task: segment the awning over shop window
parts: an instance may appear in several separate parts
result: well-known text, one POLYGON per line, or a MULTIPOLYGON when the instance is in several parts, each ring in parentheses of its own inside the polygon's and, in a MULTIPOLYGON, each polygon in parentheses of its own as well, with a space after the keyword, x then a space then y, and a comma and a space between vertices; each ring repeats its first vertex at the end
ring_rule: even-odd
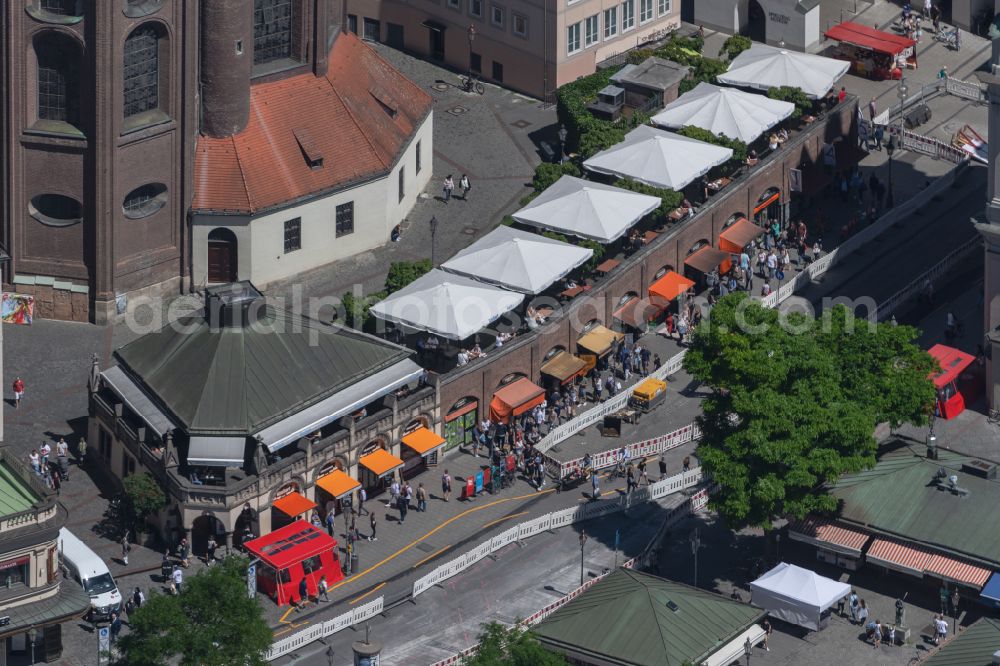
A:
POLYGON ((355 490, 362 486, 359 482, 341 470, 335 469, 332 472, 321 477, 317 480, 316 485, 335 499, 339 499, 350 494, 355 490))
POLYGON ((930 559, 926 567, 926 573, 960 584, 973 586, 978 589, 984 585, 992 574, 990 570, 955 559, 935 554, 930 559))
POLYGON ((843 22, 827 30, 823 35, 827 38, 885 54, 894 55, 915 47, 916 42, 908 38, 888 32, 884 32, 868 26, 852 22, 843 22))
POLYGON ((447 26, 439 22, 432 20, 425 20, 421 25, 435 32, 444 32, 447 26))
POLYGON ((1000 574, 994 573, 990 578, 985 586, 982 590, 980 596, 994 602, 1000 602, 1000 574))
POLYGON ((676 272, 672 271, 668 271, 665 275, 652 284, 648 290, 650 298, 660 298, 669 302, 675 299, 689 290, 695 283, 676 272))
POLYGON ((292 492, 272 502, 272 507, 293 518, 303 514, 317 507, 317 504, 297 492, 292 492))
POLYGON ((206 437, 192 436, 189 441, 187 460, 188 464, 197 465, 232 467, 241 467, 244 462, 244 456, 246 445, 246 437, 206 437))
POLYGON ((578 341, 578 346, 595 354, 600 357, 609 353, 614 342, 624 339, 624 335, 609 329, 602 325, 598 325, 581 337, 578 341))
POLYGON ((402 437, 402 443, 422 456, 430 455, 446 444, 446 441, 442 437, 425 427, 421 427, 414 431, 407 434, 402 437))
POLYGON ((402 460, 393 455, 384 449, 377 449, 372 453, 361 457, 359 463, 378 477, 382 478, 400 467, 404 464, 402 460))
POLYGON ((754 214, 756 214, 772 205, 780 200, 780 193, 774 193, 762 201, 761 200, 754 209, 754 214))
POLYGON ((450 412, 445 416, 444 421, 449 422, 476 410, 478 407, 478 401, 472 400, 462 406, 450 412))
POLYGON ((564 384, 570 381, 587 369, 587 362, 576 356, 564 351, 560 351, 541 366, 540 372, 556 379, 564 384))
POLYGON ((833 522, 815 518, 808 518, 794 523, 789 526, 789 537, 793 540, 811 544, 821 548, 854 556, 858 556, 870 537, 866 533, 839 525, 833 522))
POLYGON ((130 379, 118 365, 101 372, 102 378, 133 412, 149 425, 158 436, 162 436, 167 432, 173 430, 174 426, 170 419, 152 401, 131 378, 130 379))
POLYGON ((613 313, 614 318, 626 324, 635 328, 642 329, 646 327, 648 321, 654 318, 662 311, 663 307, 655 304, 647 300, 636 297, 631 299, 613 313))
POLYGON ((705 246, 692 254, 685 259, 685 265, 706 274, 719 268, 725 263, 730 263, 730 253, 709 246, 705 246))
POLYGON ((764 233, 764 229, 744 218, 740 218, 731 225, 723 230, 720 235, 719 248, 724 251, 736 254, 741 253, 746 246, 752 241, 756 239, 764 233))
POLYGON ((520 378, 496 391, 490 405, 490 418, 494 421, 509 423, 511 417, 520 415, 532 409, 543 402, 545 398, 544 390, 526 378, 520 378))
POLYGON ((867 560, 894 570, 921 577, 932 557, 930 552, 921 548, 910 546, 890 539, 875 539, 869 549, 867 555, 867 560))

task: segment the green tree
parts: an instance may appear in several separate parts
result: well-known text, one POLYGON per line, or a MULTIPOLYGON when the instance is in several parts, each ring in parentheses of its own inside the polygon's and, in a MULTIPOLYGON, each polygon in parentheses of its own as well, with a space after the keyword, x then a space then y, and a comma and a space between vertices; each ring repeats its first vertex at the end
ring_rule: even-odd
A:
POLYGON ((723 135, 717 135, 705 129, 693 126, 687 126, 682 128, 678 132, 679 134, 705 142, 729 148, 733 150, 732 162, 738 165, 742 165, 746 159, 748 154, 748 148, 746 143, 739 139, 731 139, 723 135))
POLYGON ((274 638, 257 599, 247 597, 245 578, 247 560, 240 556, 229 556, 215 566, 200 571, 186 580, 179 596, 153 594, 142 607, 129 616, 130 632, 122 636, 117 644, 119 655, 115 663, 130 666, 156 666, 178 663, 182 666, 266 666, 264 657, 274 638))
POLYGON ((357 296, 352 292, 347 292, 342 295, 341 301, 344 311, 344 325, 349 328, 361 330, 367 327, 372 318, 370 308, 376 303, 384 299, 388 294, 385 290, 364 296, 357 296))
POLYGON ((536 169, 532 182, 535 192, 542 192, 557 181, 564 175, 568 175, 576 177, 580 177, 582 173, 579 167, 573 162, 568 161, 561 164, 546 162, 540 163, 536 169))
POLYGON ((391 262, 385 282, 385 291, 389 295, 405 287, 420 277, 427 273, 433 268, 430 259, 414 261, 391 262))
POLYGON ((496 621, 482 624, 483 630, 478 637, 480 641, 479 649, 476 655, 463 660, 464 666, 568 666, 568 662, 562 656, 547 650, 528 632, 516 625, 509 628, 496 621))
POLYGON ((661 199, 661 204, 652 214, 658 218, 660 222, 664 221, 670 212, 680 206, 683 201, 684 197, 683 193, 671 189, 654 187, 631 179, 622 178, 617 180, 614 184, 617 187, 628 190, 657 197, 661 199))
POLYGON ((778 100, 791 102, 795 104, 796 108, 791 117, 794 118, 799 118, 802 114, 811 110, 813 106, 813 101, 798 87, 781 86, 769 89, 767 94, 770 98, 778 100))
POLYGON ((737 57, 742 52, 751 48, 753 44, 752 40, 748 37, 741 35, 733 35, 726 39, 718 54, 720 57, 724 55, 731 61, 737 57))
POLYGON ((124 489, 128 504, 129 514, 134 517, 138 529, 145 531, 147 518, 156 514, 166 505, 167 499, 161 486, 156 479, 146 472, 128 475, 123 481, 124 489))
POLYGON ((877 446, 873 433, 878 422, 924 424, 936 394, 928 377, 935 361, 914 343, 919 333, 913 327, 868 324, 840 305, 818 319, 799 313, 788 314, 765 308, 742 293, 723 297, 711 312, 711 319, 697 327, 683 365, 688 372, 711 389, 698 420, 703 433, 697 454, 719 489, 710 503, 733 529, 749 525, 769 528, 775 516, 790 515, 800 518, 810 512, 833 512, 837 502, 823 487, 843 474, 874 466, 877 446))

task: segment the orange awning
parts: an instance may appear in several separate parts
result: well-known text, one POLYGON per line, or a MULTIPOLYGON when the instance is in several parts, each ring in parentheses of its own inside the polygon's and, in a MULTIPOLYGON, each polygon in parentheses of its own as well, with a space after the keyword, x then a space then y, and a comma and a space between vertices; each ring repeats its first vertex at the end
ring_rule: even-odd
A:
POLYGON ((774 203, 780 200, 780 193, 776 193, 761 201, 760 201, 753 211, 755 215, 761 211, 767 208, 774 203))
POLYGON ((508 424, 512 416, 517 416, 531 410, 545 400, 544 390, 526 378, 520 378, 495 392, 490 405, 490 419, 508 424))
POLYGON ((663 307, 647 300, 636 297, 631 299, 613 313, 614 318, 628 325, 638 329, 644 329, 649 321, 655 319, 663 309, 663 307))
POLYGON ((910 546, 898 541, 886 539, 875 539, 872 543, 866 556, 868 561, 905 573, 921 577, 932 557, 930 552, 922 548, 910 546))
POLYGON ((794 540, 812 544, 822 548, 857 556, 859 555, 870 537, 864 532, 842 526, 833 522, 815 518, 807 518, 789 525, 789 537, 794 540))
POLYGON ((686 258, 684 264, 700 272, 707 274, 716 269, 720 269, 720 273, 726 272, 720 268, 730 261, 730 253, 719 250, 710 246, 705 246, 695 252, 686 258))
POLYGON ((744 218, 740 218, 721 232, 719 239, 719 249, 739 255, 749 243, 757 238, 764 233, 764 229, 744 218))
POLYGON ((446 443, 445 439, 425 427, 421 427, 403 436, 401 442, 422 456, 429 455, 441 447, 446 443))
POLYGON ((273 508, 277 509, 289 516, 294 518, 317 507, 318 505, 297 492, 292 492, 276 500, 272 504, 273 508))
POLYGON ((378 477, 382 477, 390 473, 404 464, 402 460, 393 455, 384 449, 377 449, 372 453, 361 457, 359 463, 378 477))
POLYGON ((587 369, 588 363, 583 359, 564 351, 561 351, 540 366, 540 373, 545 374, 556 379, 564 384, 570 381, 582 373, 587 369))
POLYGON ((992 574, 990 570, 951 558, 939 555, 933 555, 927 565, 926 570, 928 574, 940 577, 956 583, 970 585, 979 588, 983 586, 992 574))
POLYGON ((339 499, 349 494, 361 486, 360 482, 351 477, 347 474, 340 470, 335 469, 330 473, 319 478, 316 483, 317 486, 325 491, 335 499, 339 499))
POLYGON ((662 298, 669 302, 675 299, 693 287, 695 283, 676 272, 672 271, 668 271, 665 275, 651 285, 648 290, 649 298, 662 298))

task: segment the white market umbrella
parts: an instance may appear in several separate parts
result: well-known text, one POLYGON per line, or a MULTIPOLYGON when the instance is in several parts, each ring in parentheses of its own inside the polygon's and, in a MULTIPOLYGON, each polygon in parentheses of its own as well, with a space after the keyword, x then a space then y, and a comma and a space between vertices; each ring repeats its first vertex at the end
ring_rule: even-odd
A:
POLYGON ((784 86, 801 88, 808 97, 815 99, 822 98, 849 69, 849 62, 806 53, 780 49, 761 44, 754 44, 751 48, 739 54, 731 63, 727 72, 716 77, 720 83, 763 90, 784 86))
POLYGON ((538 294, 574 269, 587 261, 593 254, 592 250, 524 231, 500 226, 440 266, 449 272, 461 274, 527 294, 538 294))
POLYGON ((718 136, 724 136, 750 143, 772 127, 790 116, 795 111, 795 105, 789 102, 771 99, 763 95, 701 82, 697 87, 681 96, 651 118, 653 123, 664 128, 673 129, 692 126, 707 130, 718 136))
POLYGON ((613 186, 564 175, 526 206, 513 214, 514 219, 524 224, 562 232, 604 243, 610 243, 625 234, 629 228, 662 204, 658 197, 638 193, 613 186))
POLYGON ((506 313, 514 309, 523 301, 524 295, 495 287, 461 276, 435 269, 371 307, 371 313, 383 320, 392 322, 414 329, 429 332, 453 340, 462 340, 478 332, 506 313))
POLYGON ((625 177, 657 187, 679 190, 714 167, 730 160, 734 152, 730 149, 643 125, 627 134, 623 142, 596 154, 584 162, 584 167, 595 172, 625 177))

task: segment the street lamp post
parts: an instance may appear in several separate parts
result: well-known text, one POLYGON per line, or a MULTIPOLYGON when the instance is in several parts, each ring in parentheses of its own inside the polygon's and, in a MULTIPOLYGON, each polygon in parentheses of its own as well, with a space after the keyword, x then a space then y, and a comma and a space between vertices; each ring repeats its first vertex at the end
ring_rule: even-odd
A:
POLYGON ((957 635, 957 627, 958 609, 960 598, 957 587, 952 590, 951 599, 953 615, 953 636, 957 635))
POLYGON ((749 636, 745 639, 744 648, 744 653, 746 658, 746 662, 747 666, 751 665, 750 664, 750 659, 752 652, 752 644, 750 640, 749 636))
POLYGON ((561 124, 557 134, 560 142, 560 159, 559 163, 561 164, 565 162, 565 143, 568 133, 564 125, 561 124))
POLYGON ((436 267, 436 231, 438 223, 435 216, 432 217, 429 223, 431 235, 431 252, 432 268, 436 267))
POLYGON ((473 68, 473 62, 472 58, 473 54, 473 42, 476 35, 476 31, 474 25, 470 24, 467 32, 469 48, 469 68, 468 77, 470 81, 472 80, 473 68))
POLYGON ((775 536, 776 544, 776 558, 779 563, 781 562, 780 554, 780 550, 781 534, 777 533, 775 536))
POLYGON ((584 547, 586 542, 588 538, 585 531, 581 530, 579 537, 580 549, 581 554, 580 567, 580 585, 582 586, 584 583, 584 547))
POLYGON ((696 527, 691 534, 690 539, 691 552, 694 557, 694 586, 698 587, 698 551, 700 548, 701 543, 700 538, 699 531, 696 527))
POLYGON ((37 636, 37 631, 35 627, 30 627, 28 632, 28 636, 31 644, 31 665, 35 665, 35 647, 37 636))
POLYGON ((890 134, 889 139, 885 147, 888 158, 888 185, 887 208, 892 208, 894 203, 892 171, 893 155, 896 147, 895 140, 895 136, 890 134))

